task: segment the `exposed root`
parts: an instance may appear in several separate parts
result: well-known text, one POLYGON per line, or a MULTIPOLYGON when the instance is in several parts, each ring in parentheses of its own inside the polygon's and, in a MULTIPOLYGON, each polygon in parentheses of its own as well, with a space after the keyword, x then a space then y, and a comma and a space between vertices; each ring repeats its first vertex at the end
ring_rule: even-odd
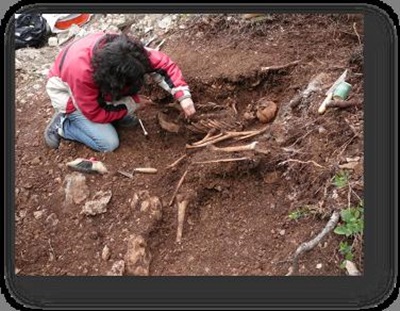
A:
POLYGON ((302 243, 296 250, 291 260, 292 264, 286 276, 290 276, 294 275, 298 273, 298 259, 303 253, 312 249, 330 232, 334 229, 337 224, 339 220, 340 215, 338 211, 334 211, 330 219, 327 224, 321 232, 313 239, 308 242, 302 243))

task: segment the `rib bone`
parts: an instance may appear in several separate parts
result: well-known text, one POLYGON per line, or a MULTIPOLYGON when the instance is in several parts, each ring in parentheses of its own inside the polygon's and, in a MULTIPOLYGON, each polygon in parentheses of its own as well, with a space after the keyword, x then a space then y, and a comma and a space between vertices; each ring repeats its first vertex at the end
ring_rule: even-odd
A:
POLYGON ((210 146, 211 150, 216 151, 231 152, 246 151, 253 150, 257 147, 255 146, 259 143, 257 141, 250 143, 250 144, 238 146, 233 146, 221 148, 217 147, 212 145, 210 146))

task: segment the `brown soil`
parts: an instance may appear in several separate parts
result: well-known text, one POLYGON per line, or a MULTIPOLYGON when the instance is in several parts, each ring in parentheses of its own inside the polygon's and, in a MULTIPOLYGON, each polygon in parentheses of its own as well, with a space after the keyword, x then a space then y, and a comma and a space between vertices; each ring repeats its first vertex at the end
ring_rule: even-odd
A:
MULTIPOLYGON (((290 264, 287 260, 300 244, 313 238, 326 224, 333 210, 357 204, 359 197, 363 198, 363 105, 343 109, 331 108, 321 116, 317 111, 327 89, 345 69, 349 69, 349 81, 353 86, 350 99, 363 102, 363 86, 362 49, 352 26, 356 22, 359 35, 363 38, 363 21, 361 16, 311 15, 272 15, 266 20, 256 23, 210 16, 189 21, 186 29, 175 30, 167 39, 162 50, 178 63, 191 88, 199 116, 209 113, 231 113, 232 104, 237 109, 231 128, 238 130, 258 129, 266 125, 255 119, 245 119, 245 113, 255 111, 259 98, 266 98, 278 104, 278 114, 265 133, 236 143, 232 140, 215 144, 219 147, 250 143, 257 140, 259 148, 268 152, 256 154, 252 151, 233 153, 216 152, 209 148, 185 149, 186 145, 201 139, 205 134, 192 132, 175 110, 165 105, 173 101, 168 94, 150 85, 145 92, 157 103, 139 114, 150 136, 147 140, 140 129, 119 129, 121 146, 113 153, 99 154, 78 143, 63 140, 58 150, 48 150, 43 141, 43 131, 53 112, 44 90, 45 79, 32 78, 24 81, 16 71, 16 202, 16 267, 20 274, 39 275, 106 275, 115 261, 123 259, 127 250, 127 240, 131 234, 144 234, 151 254, 150 275, 286 275, 290 264), (79 157, 93 157, 103 161, 111 173, 86 175, 91 197, 99 190, 111 190, 113 195, 106 213, 92 217, 80 214, 83 205, 65 204, 64 179, 71 171, 64 163, 79 157), (149 229, 144 225, 150 218, 130 205, 133 196, 142 189, 161 199, 163 206, 163 218, 149 229), (186 214, 181 245, 175 242, 177 226, 177 207, 168 205, 177 184, 185 170, 189 170, 180 190, 181 194, 191 193, 191 198, 186 214), (311 94, 308 102, 291 108, 288 103, 308 85, 313 76, 322 72, 326 73, 326 83, 323 90, 311 94), (360 157, 359 165, 349 172, 353 193, 347 187, 338 190, 331 181, 347 158, 360 157), (168 133, 156 121, 159 110, 180 125, 180 133, 168 133), (132 171, 134 167, 157 167, 158 173, 153 175, 135 174, 131 180, 117 173, 119 169, 132 171), (296 220, 289 219, 288 214, 306 205, 311 206, 315 212, 296 220), (193 162, 247 156, 248 161, 207 164, 193 164, 193 162), (262 67, 285 65, 294 61, 300 62, 283 69, 263 71, 262 67), (101 253, 106 244, 111 250, 110 260, 102 260, 101 253), (186 157, 174 169, 165 168, 186 153, 186 157), (41 217, 34 217, 35 211, 44 211, 41 217), (30 95, 22 91, 31 88, 30 95)), ((341 275, 345 272, 338 267, 342 258, 337 250, 341 237, 331 232, 318 246, 300 258, 300 274, 305 275, 341 275)), ((354 244, 356 265, 363 270, 362 240, 354 244)))

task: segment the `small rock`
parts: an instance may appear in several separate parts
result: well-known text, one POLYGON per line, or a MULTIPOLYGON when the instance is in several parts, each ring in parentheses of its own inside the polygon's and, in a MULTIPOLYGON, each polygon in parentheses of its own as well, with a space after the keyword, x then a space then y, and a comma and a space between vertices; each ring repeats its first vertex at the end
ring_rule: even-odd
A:
POLYGON ((286 232, 285 229, 281 229, 283 230, 280 230, 279 234, 282 236, 285 235, 286 232))
POLYGON ((122 260, 120 260, 115 262, 114 263, 111 269, 112 270, 107 273, 108 276, 121 276, 124 274, 125 270, 125 262, 122 260))
POLYGON ((317 270, 318 269, 321 269, 323 265, 320 263, 316 265, 317 270))
POLYGON ((344 169, 354 170, 358 165, 360 163, 356 162, 350 162, 348 163, 347 163, 339 165, 339 168, 344 169))
POLYGON ((359 162, 361 158, 358 156, 357 156, 353 158, 346 158, 346 161, 349 162, 359 162))
POLYGON ((171 16, 167 16, 165 17, 157 23, 159 28, 165 29, 169 28, 170 24, 171 26, 172 21, 172 17, 171 16))
POLYGON ((89 236, 90 239, 94 240, 98 239, 99 235, 98 232, 94 231, 90 233, 89 236))
POLYGON ((24 219, 26 217, 27 213, 27 211, 25 210, 21 210, 19 213, 19 217, 20 219, 24 219))
POLYGON ((48 223, 53 226, 56 226, 59 222, 59 221, 55 213, 53 213, 49 215, 46 219, 46 223, 48 223))
POLYGON ((102 251, 102 258, 105 262, 106 261, 110 258, 111 254, 109 247, 106 245, 105 245, 102 251))
POLYGON ((46 211, 41 210, 40 211, 36 211, 32 214, 34 214, 34 218, 38 220, 39 219, 42 217, 45 212, 46 211))
POLYGON ((48 40, 48 45, 52 47, 58 46, 58 38, 56 37, 50 37, 48 40))
POLYGON ((25 189, 30 189, 34 186, 30 183, 28 183, 23 186, 25 189))
POLYGON ((15 274, 19 274, 19 273, 21 270, 22 269, 16 268, 15 269, 15 274))
POLYGON ((321 134, 323 134, 327 132, 327 130, 322 126, 321 125, 318 129, 318 132, 321 134))
POLYGON ((16 57, 15 60, 15 69, 18 70, 24 69, 23 68, 23 66, 21 61, 19 61, 16 57))

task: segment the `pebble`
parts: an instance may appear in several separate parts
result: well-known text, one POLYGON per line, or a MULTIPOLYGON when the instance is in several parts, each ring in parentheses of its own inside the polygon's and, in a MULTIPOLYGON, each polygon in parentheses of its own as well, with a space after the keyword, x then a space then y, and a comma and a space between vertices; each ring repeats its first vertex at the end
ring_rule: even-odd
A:
POLYGON ((317 270, 318 269, 321 269, 323 265, 320 263, 316 265, 317 270))
POLYGON ((44 212, 43 210, 39 210, 41 211, 36 211, 32 214, 34 214, 34 218, 38 220, 39 219, 43 216, 44 212))
POLYGON ((283 229, 278 233, 282 236, 285 235, 286 232, 285 229, 283 229))
POLYGON ((53 213, 49 215, 46 219, 46 223, 50 223, 52 226, 56 226, 59 222, 59 221, 55 213, 53 213))
POLYGON ((105 245, 102 251, 102 258, 105 262, 106 261, 110 258, 111 253, 109 247, 106 245, 105 245))

